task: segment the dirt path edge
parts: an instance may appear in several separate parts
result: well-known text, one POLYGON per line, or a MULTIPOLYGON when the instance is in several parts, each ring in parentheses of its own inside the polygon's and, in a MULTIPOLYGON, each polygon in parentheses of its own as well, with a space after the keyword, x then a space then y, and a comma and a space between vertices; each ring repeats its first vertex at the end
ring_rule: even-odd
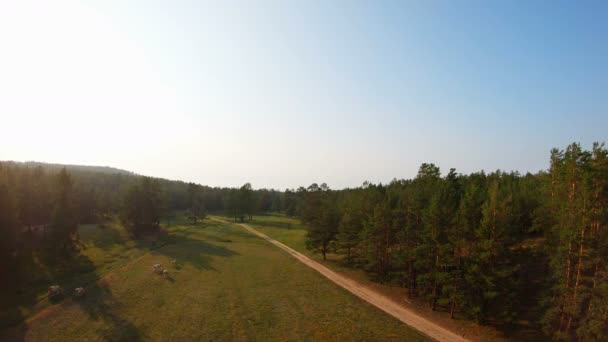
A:
MULTIPOLYGON (((315 270, 336 284, 342 287, 358 297, 373 305, 411 327, 428 336, 438 341, 453 342, 459 342, 470 341, 463 337, 424 318, 400 304, 364 286, 356 281, 335 272, 326 267, 276 240, 273 239, 245 224, 237 224, 254 235, 256 235, 287 252, 293 257, 307 266, 315 270)), ((223 220, 212 218, 214 220, 230 224, 236 224, 223 220)))

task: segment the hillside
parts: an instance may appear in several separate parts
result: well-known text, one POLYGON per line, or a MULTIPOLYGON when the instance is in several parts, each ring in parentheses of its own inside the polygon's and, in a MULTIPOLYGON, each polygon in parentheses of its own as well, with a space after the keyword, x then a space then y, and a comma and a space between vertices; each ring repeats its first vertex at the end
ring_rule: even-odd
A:
POLYGON ((83 165, 65 164, 49 163, 33 161, 20 162, 14 161, 0 161, 1 164, 5 164, 20 167, 27 167, 31 168, 40 167, 50 172, 57 172, 65 167, 68 171, 73 172, 87 172, 107 174, 113 174, 130 175, 137 176, 134 172, 107 166, 97 166, 83 165))

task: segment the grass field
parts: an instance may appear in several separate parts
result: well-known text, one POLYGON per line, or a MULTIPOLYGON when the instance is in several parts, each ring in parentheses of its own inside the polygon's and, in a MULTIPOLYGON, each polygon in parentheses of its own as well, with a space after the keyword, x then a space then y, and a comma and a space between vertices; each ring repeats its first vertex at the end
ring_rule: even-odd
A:
MULTIPOLYGON (((296 250, 318 261, 322 261, 322 255, 307 249, 305 244, 307 231, 305 226, 296 218, 288 217, 279 213, 271 213, 264 215, 256 215, 252 221, 246 223, 262 233, 278 241, 283 243, 296 250)), ((348 271, 353 269, 342 266, 343 256, 331 252, 327 254, 327 260, 323 263, 342 271, 348 271)))
MULTIPOLYGON (((327 260, 323 260, 322 255, 307 249, 305 245, 307 229, 298 219, 289 217, 278 213, 271 213, 263 215, 256 215, 253 220, 246 223, 260 232, 276 240, 285 244, 319 262, 333 270, 356 281, 397 302, 402 301, 406 296, 405 291, 399 284, 389 283, 378 283, 369 274, 358 268, 350 267, 344 263, 343 254, 327 253, 327 260)), ((501 326, 481 326, 472 321, 464 319, 451 320, 446 312, 429 310, 426 302, 419 300, 411 299, 408 304, 409 308, 414 309, 421 315, 454 331, 466 335, 473 340, 486 341, 502 341, 506 340, 529 341, 536 341, 543 339, 538 326, 531 326, 529 322, 523 321, 518 325, 505 328, 501 326)), ((529 314, 535 315, 534 311, 529 314)), ((222 217, 226 220, 230 219, 222 217)))
POLYGON ((3 322, 20 318, 27 320, 24 324, 8 328, 0 328, 0 340, 107 340, 111 341, 158 340, 347 340, 425 340, 425 338, 398 321, 353 296, 265 241, 246 232, 237 226, 207 220, 195 226, 184 224, 171 227, 168 235, 158 241, 129 241, 119 224, 102 228, 94 225, 81 227, 81 238, 85 244, 80 261, 75 262, 80 271, 76 272, 67 265, 51 270, 41 268, 41 276, 20 294, 0 307, 3 322), (82 300, 69 297, 52 304, 43 295, 49 277, 70 289, 85 282, 88 293, 82 300), (166 280, 153 273, 150 267, 157 262, 166 265, 171 276, 166 280), (177 265, 170 264, 172 259, 177 259, 177 265))

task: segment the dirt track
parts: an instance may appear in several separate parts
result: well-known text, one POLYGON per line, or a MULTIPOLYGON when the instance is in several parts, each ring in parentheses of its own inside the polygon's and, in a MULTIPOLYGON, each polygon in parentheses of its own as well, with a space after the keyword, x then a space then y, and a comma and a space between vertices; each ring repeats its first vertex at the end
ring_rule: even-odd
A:
MULTIPOLYGON (((245 224, 238 224, 243 228, 275 245, 284 250, 301 262, 320 273, 327 278, 362 299, 375 306, 411 327, 432 338, 439 341, 468 341, 468 340, 418 315, 411 310, 391 300, 353 280, 339 274, 285 245, 261 233, 245 224)), ((229 222, 218 220, 225 223, 229 222)))

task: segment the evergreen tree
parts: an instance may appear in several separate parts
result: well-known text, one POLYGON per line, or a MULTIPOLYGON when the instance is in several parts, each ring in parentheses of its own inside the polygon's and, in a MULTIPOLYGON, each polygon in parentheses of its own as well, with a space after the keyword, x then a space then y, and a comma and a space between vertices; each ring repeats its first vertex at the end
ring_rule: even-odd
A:
POLYGON ((546 331, 558 339, 569 339, 574 337, 593 340, 606 336, 608 319, 606 271, 607 241, 606 233, 602 226, 606 224, 608 169, 606 162, 607 152, 603 145, 595 144, 592 153, 585 151, 577 144, 571 144, 563 151, 552 151, 551 170, 552 179, 551 200, 546 203, 548 207, 545 211, 555 213, 555 217, 548 233, 551 242, 558 246, 554 251, 548 251, 551 261, 553 286, 550 293, 550 301, 544 319, 546 331))
POLYGON ((294 216, 296 214, 297 210, 297 197, 296 193, 292 190, 288 189, 286 189, 284 194, 284 198, 283 207, 286 215, 290 217, 294 216))
POLYGON ((139 183, 132 186, 125 197, 124 203, 123 220, 133 235, 137 236, 144 233, 157 231, 160 227, 160 219, 163 214, 163 205, 161 188, 159 182, 149 177, 142 177, 139 183))
POLYGON ((8 186, 0 177, 0 275, 6 275, 8 267, 13 259, 13 254, 16 250, 17 244, 17 239, 19 227, 17 206, 14 199, 14 195, 8 186))
POLYGON ((382 280, 386 280, 390 270, 392 259, 391 248, 395 241, 394 236, 395 232, 390 209, 387 203, 384 202, 377 205, 369 219, 365 222, 363 231, 362 231, 365 248, 366 269, 374 273, 382 280))
POLYGON ((256 201, 255 200, 255 195, 253 191, 252 187, 250 183, 245 183, 239 190, 239 200, 238 198, 239 211, 243 214, 240 218, 242 223, 247 216, 249 220, 252 220, 256 201))
POLYGON ((472 266, 471 261, 476 240, 476 233, 479 229, 482 218, 482 208, 487 196, 486 189, 486 176, 483 172, 468 176, 464 182, 464 189, 459 205, 456 217, 456 222, 449 234, 449 239, 453 247, 453 266, 450 272, 450 283, 446 286, 449 292, 450 304, 450 314, 452 319, 457 311, 463 311, 467 316, 474 317, 475 313, 472 309, 473 304, 480 294, 470 288, 467 283, 466 276, 472 266))
POLYGON ((53 245, 57 250, 66 251, 73 249, 78 241, 78 223, 76 214, 74 209, 73 194, 73 182, 71 177, 66 168, 62 168, 56 179, 56 192, 55 207, 52 219, 51 227, 51 238, 53 245))
POLYGON ((465 277, 466 285, 470 292, 468 298, 469 307, 467 311, 480 322, 485 322, 491 314, 506 320, 511 320, 514 314, 513 309, 514 300, 517 293, 516 277, 514 277, 517 267, 512 264, 511 246, 508 235, 512 230, 511 194, 500 186, 501 174, 499 173, 492 177, 493 179, 489 185, 487 198, 482 207, 482 217, 479 227, 475 232, 475 241, 465 277))
POLYGON ((310 186, 306 191, 303 209, 302 220, 310 226, 307 235, 306 245, 308 249, 321 252, 324 261, 326 259, 326 255, 330 250, 330 246, 334 243, 337 234, 340 217, 338 209, 335 202, 332 197, 328 186, 324 182, 320 187, 315 183, 310 186))
POLYGON ((353 251, 359 243, 360 239, 360 234, 363 227, 362 220, 358 220, 359 212, 354 208, 349 208, 344 210, 344 213, 341 218, 339 223, 337 236, 336 236, 338 243, 340 249, 346 251, 346 258, 348 264, 352 263, 353 251))
POLYGON ((604 228, 608 221, 608 151, 603 144, 594 143, 590 165, 590 197, 589 220, 590 224, 589 231, 588 247, 585 255, 588 259, 583 281, 586 287, 585 291, 582 291, 582 304, 580 317, 576 334, 580 340, 602 340, 608 336, 608 262, 608 231, 604 228))
POLYGON ((190 182, 188 186, 189 202, 188 217, 191 219, 193 224, 197 223, 199 219, 201 220, 206 217, 206 210, 204 202, 203 194, 203 190, 202 186, 190 182))

